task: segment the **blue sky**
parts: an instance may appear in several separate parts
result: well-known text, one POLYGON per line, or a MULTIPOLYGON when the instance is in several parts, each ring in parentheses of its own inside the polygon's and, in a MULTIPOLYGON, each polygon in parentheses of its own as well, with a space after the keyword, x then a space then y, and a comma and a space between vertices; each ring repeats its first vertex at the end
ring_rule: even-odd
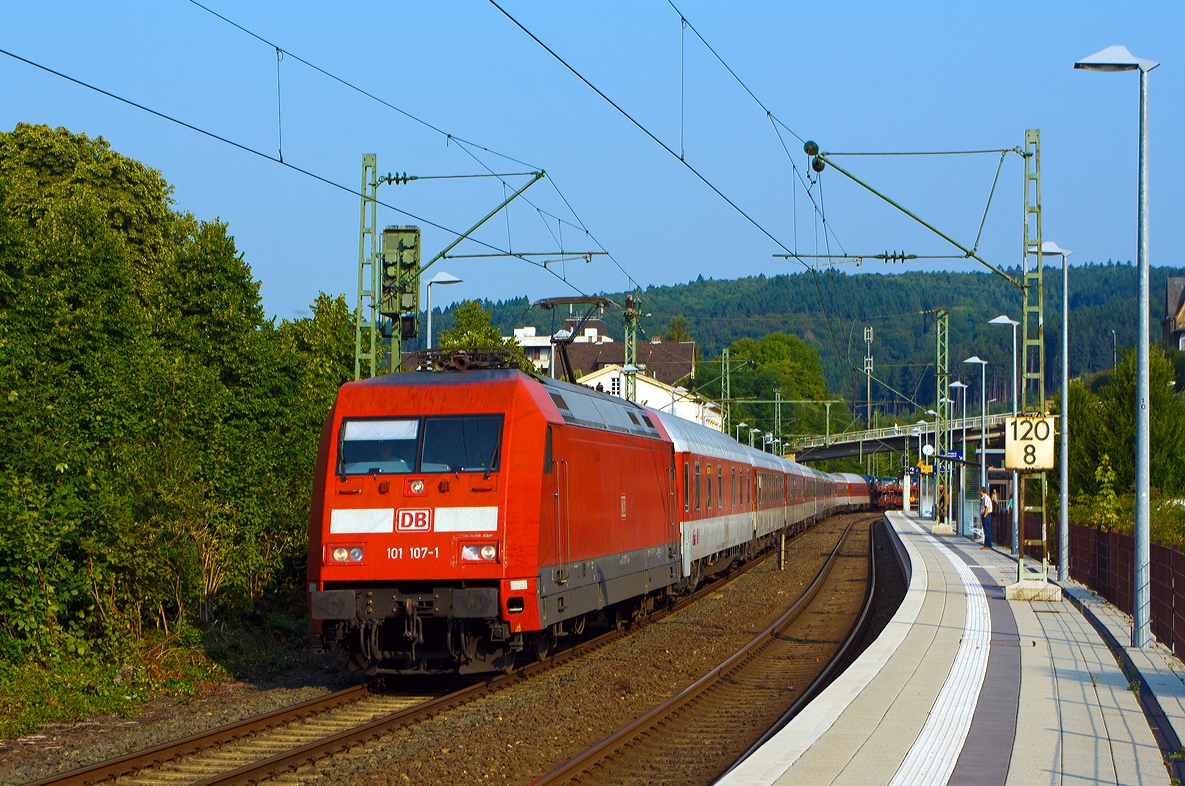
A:
MULTIPOLYGON (((1074 72, 1072 62, 1114 43, 1163 65, 1150 75, 1151 263, 1176 266, 1185 237, 1182 146, 1185 3, 1043 3, 710 3, 681 0, 678 8, 784 124, 829 152, 1006 148, 1022 145, 1026 128, 1041 128, 1045 237, 1075 251, 1074 262, 1135 259, 1137 76, 1074 72)), ((209 0, 209 6, 268 39, 450 133, 547 170, 558 191, 545 180, 526 192, 535 206, 520 202, 476 233, 489 244, 533 251, 567 250, 597 249, 573 224, 584 225, 626 272, 603 257, 541 269, 513 259, 451 260, 438 265, 466 282, 440 291, 435 299, 534 297, 628 288, 629 277, 643 285, 799 271, 800 263, 771 257, 781 250, 489 5, 476 1, 429 3, 243 3, 209 0)), ((177 208, 226 221, 258 278, 269 313, 286 319, 301 315, 320 290, 355 297, 359 199, 264 160, 215 142, 0 56, 0 130, 29 121, 105 137, 116 150, 158 168, 174 186, 177 208)), ((679 15, 664 1, 631 3, 561 4, 506 2, 505 8, 669 146, 684 149, 686 159, 783 243, 805 254, 828 248, 767 116, 687 30, 681 69, 679 15)), ((268 153, 278 149, 275 50, 182 0, 125 3, 6 2, 0 47, 268 153)), ((281 64, 284 159, 356 189, 362 153, 377 153, 380 170, 429 175, 481 172, 480 164, 447 138, 350 91, 290 58, 281 64)), ((974 241, 999 155, 964 158, 846 158, 844 164, 967 245, 974 241)), ((813 189, 841 246, 849 253, 946 253, 950 247, 830 170, 813 189)), ((444 226, 463 230, 502 200, 503 186, 488 179, 382 186, 379 198, 444 226)), ((990 262, 1016 266, 1021 256, 1021 162, 1009 155, 979 247, 990 262)), ((475 150, 496 172, 523 172, 522 166, 475 150)), ((425 226, 424 248, 432 253, 452 237, 425 226)), ((808 162, 797 139, 782 131, 800 173, 808 162)), ((976 269, 972 263, 917 263, 909 268, 976 269)), ((380 225, 412 222, 394 211, 380 210, 380 225)), ((860 273, 904 269, 867 262, 860 273)))

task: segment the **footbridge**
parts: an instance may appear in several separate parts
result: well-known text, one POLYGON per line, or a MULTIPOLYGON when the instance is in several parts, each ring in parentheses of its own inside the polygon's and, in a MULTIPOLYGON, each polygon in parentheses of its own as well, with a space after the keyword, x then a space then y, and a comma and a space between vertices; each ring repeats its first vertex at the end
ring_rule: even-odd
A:
MULTIPOLYGON (((934 423, 930 422, 923 426, 900 425, 868 430, 796 438, 791 444, 792 454, 787 457, 799 462, 806 462, 891 452, 904 453, 908 448, 916 451, 919 435, 914 433, 917 429, 923 442, 929 434, 929 442, 933 444, 934 423)), ((968 445, 979 443, 982 438, 983 422, 981 417, 953 418, 950 427, 954 433, 953 445, 961 445, 964 425, 968 445)), ((989 442, 1002 438, 1006 413, 987 416, 987 434, 989 442)))

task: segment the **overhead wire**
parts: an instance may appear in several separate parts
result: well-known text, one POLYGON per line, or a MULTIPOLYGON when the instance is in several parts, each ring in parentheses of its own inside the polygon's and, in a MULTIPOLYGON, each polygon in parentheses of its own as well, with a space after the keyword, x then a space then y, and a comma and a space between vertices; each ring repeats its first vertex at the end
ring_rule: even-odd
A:
MULTIPOLYGON (((532 164, 453 134, 413 114, 348 80, 298 55, 196 0, 188 0, 191 4, 251 37, 298 61, 317 72, 350 89, 445 137, 447 141, 454 143, 490 174, 502 181, 504 188, 508 185, 501 175, 497 174, 474 154, 470 147, 528 167, 535 168, 532 164)), ((565 205, 579 224, 569 224, 588 233, 582 221, 549 175, 548 180, 565 205)), ((598 243, 601 250, 606 252, 615 265, 637 288, 637 283, 616 258, 598 243)), ((535 209, 559 221, 563 219, 540 208, 524 195, 521 198, 535 209)), ((548 270, 568 284, 566 277, 548 270)), ((509 223, 509 214, 505 217, 509 223)))
POLYGON ((256 33, 251 30, 195 0, 188 0, 191 4, 261 42, 280 51, 330 79, 381 104, 415 122, 453 141, 459 141, 510 161, 535 169, 541 168, 516 158, 470 141, 450 133, 429 122, 422 119, 351 82, 325 69, 256 33))
MULTIPOLYGON (((788 254, 797 259, 797 254, 774 235, 722 191, 695 167, 689 163, 595 85, 494 0, 487 0, 503 15, 590 89, 654 142, 684 166, 704 184, 755 228, 788 254)), ((824 305, 824 315, 827 322, 833 345, 838 357, 840 355, 829 313, 824 305)), ((799 259, 805 269, 814 272, 809 264, 799 259)), ((791 129, 782 124, 791 133, 798 137, 791 129)), ((752 94, 742 83, 746 90, 752 94)))
MULTIPOLYGON (((279 165, 316 181, 360 198, 369 198, 355 189, 255 148, 195 125, 39 63, 0 47, 0 54, 154 116, 229 146, 279 165)), ((463 233, 378 199, 374 198, 375 203, 418 222, 461 238, 463 233)), ((579 289, 556 274, 543 264, 503 249, 497 246, 473 237, 467 237, 468 241, 547 270, 577 291, 583 293, 579 289)))

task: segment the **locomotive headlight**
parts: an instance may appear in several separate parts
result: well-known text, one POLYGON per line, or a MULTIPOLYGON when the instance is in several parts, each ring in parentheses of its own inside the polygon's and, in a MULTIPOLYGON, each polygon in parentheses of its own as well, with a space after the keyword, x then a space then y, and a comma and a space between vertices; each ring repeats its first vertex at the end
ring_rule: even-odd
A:
POLYGON ((485 544, 483 545, 473 544, 462 545, 461 554, 462 561, 475 562, 492 562, 497 560, 497 547, 493 544, 485 544))
POLYGON ((422 494, 425 489, 425 481, 417 479, 410 481, 409 485, 410 491, 415 494, 422 494))
POLYGON ((335 562, 344 562, 348 560, 349 556, 349 550, 344 547, 335 547, 332 552, 332 557, 335 562))
POLYGON ((350 561, 361 562, 363 558, 363 549, 359 546, 349 549, 349 557, 350 561))

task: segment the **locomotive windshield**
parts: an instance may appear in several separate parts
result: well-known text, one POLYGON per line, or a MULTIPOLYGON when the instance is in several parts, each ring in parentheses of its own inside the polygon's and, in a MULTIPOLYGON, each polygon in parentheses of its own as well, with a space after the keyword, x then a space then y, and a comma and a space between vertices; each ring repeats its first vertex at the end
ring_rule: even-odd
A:
POLYGON ((343 425, 341 451, 343 474, 414 473, 419 425, 419 419, 401 419, 397 420, 358 420, 346 421, 343 425))
POLYGON ((403 474, 418 472, 478 472, 497 471, 501 444, 502 415, 474 415, 376 420, 348 420, 343 423, 340 449, 341 471, 342 475, 403 474))
POLYGON ((425 432, 421 472, 497 471, 502 420, 502 416, 492 415, 449 417, 431 417, 425 419, 425 432))

